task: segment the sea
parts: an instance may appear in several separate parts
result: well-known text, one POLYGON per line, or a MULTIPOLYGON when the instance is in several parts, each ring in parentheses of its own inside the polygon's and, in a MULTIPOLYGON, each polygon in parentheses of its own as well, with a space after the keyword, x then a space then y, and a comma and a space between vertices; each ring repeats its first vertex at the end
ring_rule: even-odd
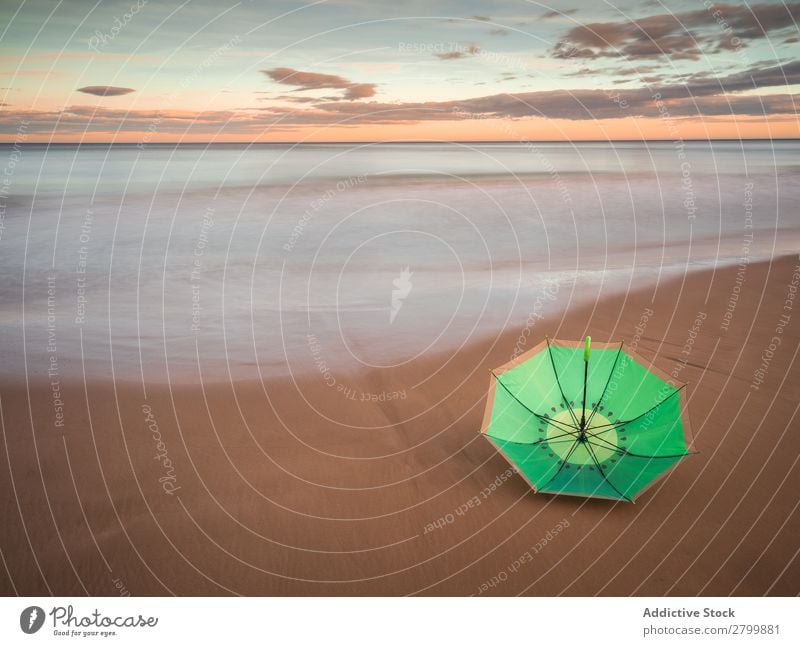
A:
MULTIPOLYGON (((544 321, 573 314, 575 306, 698 271, 759 261, 800 250, 800 142, 774 141, 435 143, 48 145, 18 143, 0 144, 0 378, 56 380, 69 377, 206 381, 316 374, 335 383, 341 374, 400 365, 426 355, 449 356, 476 339, 518 330, 528 344, 559 332, 544 321)), ((728 299, 730 289, 706 297, 728 299)))

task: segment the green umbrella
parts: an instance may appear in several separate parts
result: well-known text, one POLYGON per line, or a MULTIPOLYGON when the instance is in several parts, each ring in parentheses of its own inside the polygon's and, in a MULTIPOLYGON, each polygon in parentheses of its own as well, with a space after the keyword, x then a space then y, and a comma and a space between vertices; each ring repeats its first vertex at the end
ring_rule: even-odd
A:
POLYGON ((670 470, 684 457, 692 453, 690 424, 681 393, 686 384, 672 386, 669 376, 620 344, 596 344, 590 349, 591 338, 587 336, 585 343, 545 341, 519 357, 492 371, 489 394, 482 432, 537 492, 597 497, 634 502, 635 498, 670 470))

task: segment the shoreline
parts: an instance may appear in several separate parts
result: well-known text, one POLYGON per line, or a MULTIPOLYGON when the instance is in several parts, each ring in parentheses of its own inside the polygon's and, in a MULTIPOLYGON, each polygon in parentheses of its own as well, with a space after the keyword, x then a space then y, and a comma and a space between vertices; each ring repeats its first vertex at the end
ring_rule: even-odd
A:
MULTIPOLYGON (((640 267, 634 275, 624 263, 624 258, 602 267, 571 270, 531 271, 537 278, 536 288, 529 289, 535 296, 532 310, 525 316, 522 304, 510 315, 501 331, 491 330, 491 324, 478 324, 467 345, 483 346, 499 337, 513 337, 514 331, 526 329, 530 318, 554 320, 562 319, 571 311, 583 311, 599 300, 616 299, 630 293, 656 289, 659 284, 677 280, 690 280, 696 273, 736 271, 742 265, 740 256, 726 255, 714 260, 697 260, 688 265, 682 261, 664 262, 660 266, 640 267), (557 295, 563 291, 568 291, 569 302, 565 305, 558 303, 557 295), (557 282, 558 287, 551 296, 550 287, 557 282)), ((297 376, 306 381, 318 373, 313 362, 304 366, 295 346, 291 351, 291 366, 267 356, 259 363, 232 350, 226 363, 219 355, 204 356, 200 364, 183 356, 174 348, 179 339, 169 338, 170 352, 169 372, 163 362, 146 361, 138 364, 138 345, 121 343, 115 344, 115 361, 112 369, 106 339, 101 339, 104 349, 101 354, 79 353, 67 343, 59 342, 59 361, 58 374, 68 380, 106 381, 113 378, 116 383, 196 386, 202 383, 226 384, 230 381, 253 381, 290 379, 297 376)), ((23 366, 21 351, 13 354, 6 349, 4 366, 0 368, 0 383, 14 384, 17 380, 12 373, 23 366)), ((47 364, 50 354, 46 352, 37 353, 28 349, 28 366, 47 364)), ((410 359, 397 349, 386 350, 380 358, 405 364, 410 359)), ((345 368, 337 355, 333 363, 350 378, 356 376, 361 368, 350 363, 345 368)), ((747 266, 767 264, 771 261, 762 254, 750 253, 747 266)), ((437 348, 431 354, 440 356, 461 350, 458 345, 444 349, 437 348)), ((162 338, 145 338, 140 347, 165 343, 162 338)), ((47 381, 41 369, 39 375, 28 376, 31 383, 40 384, 47 381)), ((37 330, 35 325, 29 324, 29 344, 37 330)), ((527 290, 520 286, 518 293, 523 294, 527 290)), ((609 253, 608 258, 615 258, 615 253, 609 253)), ((779 259, 791 257, 783 254, 779 259)))
POLYGON ((2 594, 114 595, 120 580, 129 594, 370 595, 420 594, 577 595, 796 595, 800 564, 796 559, 800 520, 793 493, 800 485, 799 457, 791 431, 800 399, 797 353, 800 346, 800 305, 788 297, 799 259, 787 256, 767 263, 748 263, 727 330, 719 328, 736 282, 736 266, 702 270, 587 305, 570 306, 559 316, 533 320, 527 335, 531 348, 539 337, 580 338, 588 331, 596 341, 622 340, 677 379, 690 382, 688 398, 698 455, 682 463, 632 506, 533 493, 479 434, 490 369, 507 361, 518 343, 519 329, 476 340, 447 355, 430 355, 393 369, 335 375, 333 386, 316 377, 168 385, 65 379, 59 384, 64 425, 56 426, 52 391, 47 383, 2 380, 0 388, 5 456, 1 475, 6 519, 0 537, 6 568, 0 575, 2 594), (764 369, 764 351, 773 352, 764 369))

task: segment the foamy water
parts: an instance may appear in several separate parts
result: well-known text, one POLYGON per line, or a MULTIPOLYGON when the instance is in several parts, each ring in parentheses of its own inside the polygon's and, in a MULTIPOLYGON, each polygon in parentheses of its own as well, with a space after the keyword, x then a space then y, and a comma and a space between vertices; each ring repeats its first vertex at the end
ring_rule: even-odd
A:
POLYGON ((45 376, 55 360, 57 374, 115 374, 129 378, 168 366, 170 378, 203 378, 223 379, 229 372, 252 376, 391 365, 428 352, 453 351, 476 336, 524 326, 531 313, 554 313, 578 301, 700 268, 797 251, 800 238, 800 147, 796 142, 688 143, 682 148, 668 142, 644 144, 460 144, 257 146, 113 146, 2 146, 0 161, 6 170, 2 196, 0 319, 3 375, 45 376))

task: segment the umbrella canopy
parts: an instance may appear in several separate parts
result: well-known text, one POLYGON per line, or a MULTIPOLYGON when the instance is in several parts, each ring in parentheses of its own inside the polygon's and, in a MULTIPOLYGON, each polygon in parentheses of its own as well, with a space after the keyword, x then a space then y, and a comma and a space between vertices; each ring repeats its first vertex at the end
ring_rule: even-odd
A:
POLYGON ((669 376, 620 344, 597 344, 592 348, 588 336, 585 342, 559 342, 547 340, 521 356, 492 371, 488 401, 481 432, 538 492, 597 497, 631 501, 693 451, 688 413, 680 394, 686 384, 672 386, 669 376))

